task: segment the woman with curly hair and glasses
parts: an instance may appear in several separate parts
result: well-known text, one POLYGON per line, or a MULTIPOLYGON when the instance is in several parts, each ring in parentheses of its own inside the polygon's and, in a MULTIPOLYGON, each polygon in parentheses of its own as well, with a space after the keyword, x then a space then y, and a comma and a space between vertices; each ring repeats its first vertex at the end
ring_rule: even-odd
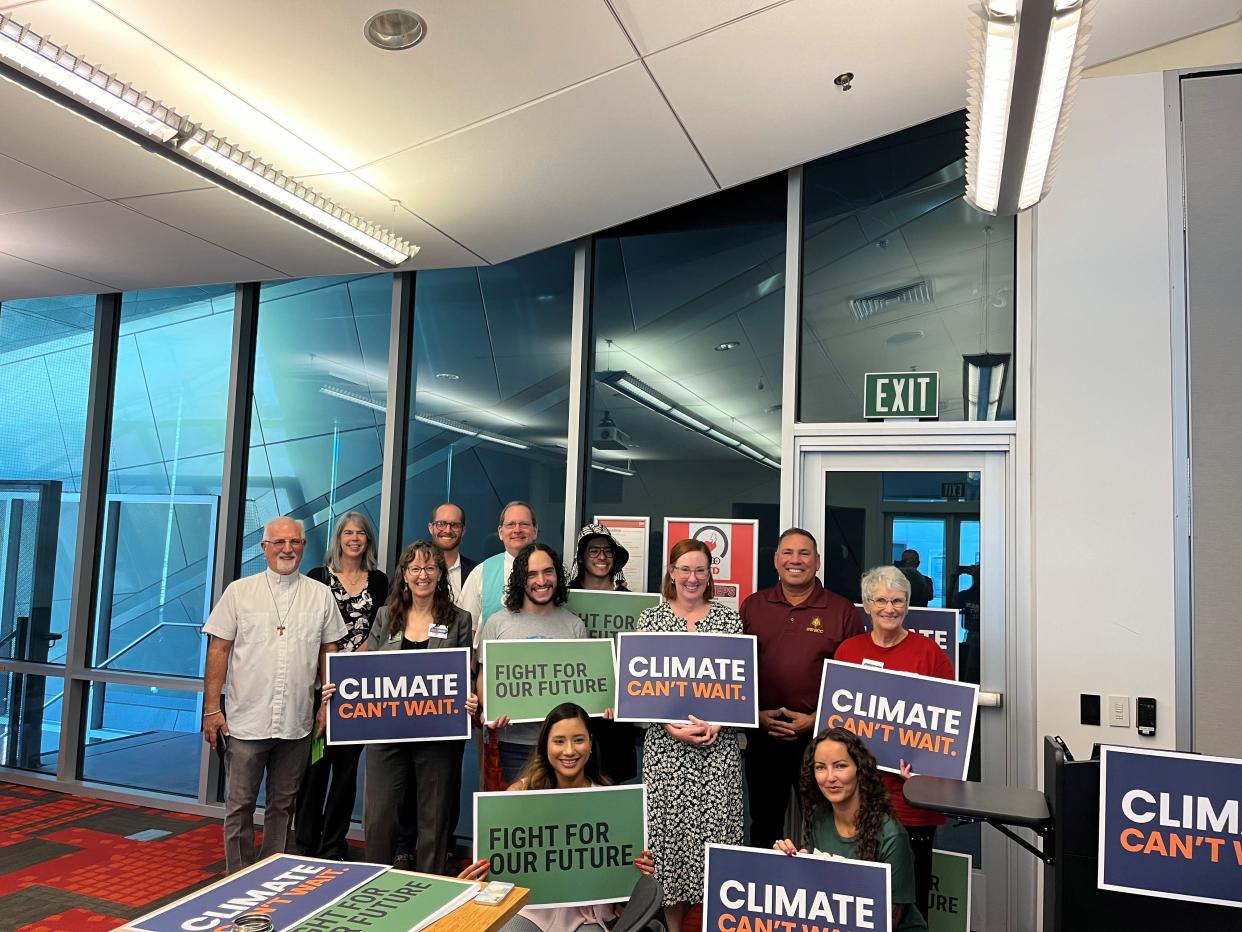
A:
POLYGON ((896 932, 914 932, 928 928, 920 909, 915 903, 913 857, 906 831, 892 816, 889 795, 872 754, 855 734, 839 727, 820 732, 807 749, 799 781, 803 816, 801 849, 790 838, 778 841, 773 847, 791 856, 811 849, 837 856, 891 865, 892 927, 896 932))

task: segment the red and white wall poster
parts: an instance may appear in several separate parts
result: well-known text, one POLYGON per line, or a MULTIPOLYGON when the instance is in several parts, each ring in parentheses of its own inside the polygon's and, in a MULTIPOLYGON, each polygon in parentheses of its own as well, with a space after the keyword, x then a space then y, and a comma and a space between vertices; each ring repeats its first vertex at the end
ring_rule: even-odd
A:
POLYGON ((595 515, 595 522, 609 529, 618 543, 628 551, 629 560, 624 570, 626 583, 631 592, 648 592, 648 538, 650 518, 645 516, 611 516, 595 515))
POLYGON ((735 609, 757 588, 758 519, 690 518, 665 518, 664 523, 664 549, 666 566, 673 546, 682 540, 689 538, 701 540, 712 554, 712 572, 716 599, 735 609))

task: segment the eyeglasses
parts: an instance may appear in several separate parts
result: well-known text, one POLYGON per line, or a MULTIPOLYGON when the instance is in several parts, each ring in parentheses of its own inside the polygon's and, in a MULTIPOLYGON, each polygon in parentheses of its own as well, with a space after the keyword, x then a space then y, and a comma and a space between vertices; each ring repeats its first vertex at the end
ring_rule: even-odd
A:
POLYGON ((613 549, 608 547, 588 547, 585 554, 589 557, 612 557, 614 553, 613 549))
POLYGON ((303 538, 292 538, 290 539, 285 539, 267 540, 263 541, 264 544, 275 547, 278 549, 283 549, 287 546, 297 547, 305 545, 307 539, 303 538))
POLYGON ((509 530, 522 529, 529 530, 534 526, 532 522, 524 521, 510 521, 501 525, 502 529, 509 531, 509 530))
POLYGON ((693 567, 681 565, 675 565, 672 570, 679 576, 684 577, 705 577, 709 575, 709 571, 707 567, 693 567))
POLYGON ((868 601, 881 608, 886 608, 890 606, 895 609, 901 609, 907 605, 907 599, 899 597, 894 599, 882 598, 869 598, 868 601))
POLYGON ((438 567, 434 566, 415 566, 411 565, 406 567, 405 573, 409 576, 414 577, 435 577, 439 572, 438 567))
POLYGON ((459 530, 464 526, 463 522, 457 521, 435 520, 430 522, 430 526, 438 530, 448 529, 459 530))

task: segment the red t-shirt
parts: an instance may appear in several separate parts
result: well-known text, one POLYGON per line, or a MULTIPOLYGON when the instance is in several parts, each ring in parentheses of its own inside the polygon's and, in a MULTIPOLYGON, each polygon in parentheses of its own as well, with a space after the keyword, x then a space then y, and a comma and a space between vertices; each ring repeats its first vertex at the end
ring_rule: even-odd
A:
MULTIPOLYGON (((932 639, 914 632, 907 632, 907 636, 896 645, 887 648, 876 645, 870 633, 858 635, 841 644, 834 659, 859 664, 865 660, 877 662, 890 670, 914 673, 949 680, 955 679, 951 663, 945 652, 932 639)), ((906 803, 902 792, 903 780, 899 775, 882 771, 881 776, 889 792, 894 814, 898 821, 907 826, 928 826, 945 824, 946 818, 938 813, 913 807, 906 803)))

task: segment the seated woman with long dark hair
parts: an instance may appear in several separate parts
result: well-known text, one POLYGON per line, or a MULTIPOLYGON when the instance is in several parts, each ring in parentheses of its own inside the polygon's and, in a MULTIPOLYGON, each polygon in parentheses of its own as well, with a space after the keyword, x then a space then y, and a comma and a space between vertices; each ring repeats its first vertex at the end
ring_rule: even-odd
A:
MULTIPOLYGON (((610 785, 611 781, 600 770, 593 748, 589 717, 583 708, 573 703, 564 703, 553 709, 544 720, 532 754, 515 782, 507 788, 507 792, 559 789, 578 789, 610 785)), ((581 928, 602 928, 618 916, 624 904, 600 904, 590 906, 546 908, 526 907, 504 927, 504 932, 569 932, 581 928)), ((484 880, 489 872, 489 861, 481 859, 466 867, 459 875, 462 879, 484 880)), ((633 862, 642 874, 654 874, 654 864, 648 851, 633 862)))
POLYGON ((807 748, 801 773, 800 788, 803 817, 801 849, 790 838, 776 842, 775 849, 790 855, 815 850, 838 856, 891 865, 892 927, 896 932, 911 932, 928 929, 921 911, 916 904, 913 857, 906 830, 893 818, 889 797, 873 755, 855 734, 839 727, 822 731, 807 748))

